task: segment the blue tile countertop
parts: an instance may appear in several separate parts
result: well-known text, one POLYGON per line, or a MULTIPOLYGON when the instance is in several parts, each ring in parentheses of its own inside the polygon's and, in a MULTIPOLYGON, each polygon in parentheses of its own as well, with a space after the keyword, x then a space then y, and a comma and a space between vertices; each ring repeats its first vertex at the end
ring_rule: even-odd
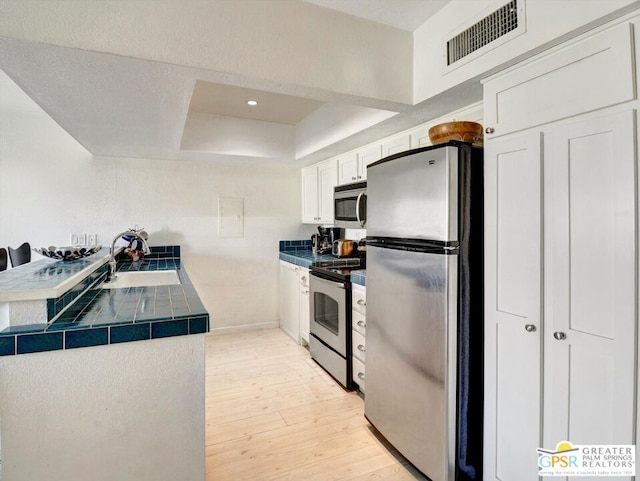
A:
POLYGON ((361 285, 362 286, 366 286, 366 271, 365 269, 361 269, 359 270, 355 270, 351 272, 351 279, 352 283, 361 285))
MULTIPOLYGON (((356 258, 338 258, 330 254, 314 254, 311 249, 311 242, 306 241, 280 241, 280 246, 279 259, 302 267, 308 268, 311 266, 334 266, 338 267, 342 266, 359 265, 360 260, 356 258)), ((352 282, 364 286, 366 279, 366 269, 352 270, 351 277, 352 282)))
POLYGON ((110 248, 104 248, 95 254, 89 257, 72 261, 62 261, 50 259, 42 259, 24 264, 19 267, 0 272, 0 302, 5 302, 54 298, 60 296, 73 287, 82 279, 108 261, 110 248))
POLYGON ((0 356, 68 349, 166 337, 205 333, 209 331, 209 315, 181 264, 178 246, 151 247, 152 254, 137 262, 118 260, 118 271, 135 271, 176 270, 181 283, 177 285, 102 289, 98 288, 106 276, 106 264, 97 270, 97 277, 88 288, 79 294, 48 323, 10 327, 0 332, 0 356))

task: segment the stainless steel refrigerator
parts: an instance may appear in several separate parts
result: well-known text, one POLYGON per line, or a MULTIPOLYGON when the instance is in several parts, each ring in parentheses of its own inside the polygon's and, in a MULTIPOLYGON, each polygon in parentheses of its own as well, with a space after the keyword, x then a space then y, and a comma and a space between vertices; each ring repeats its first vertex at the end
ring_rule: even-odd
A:
POLYGON ((482 479, 483 321, 483 162, 482 149, 465 143, 453 141, 443 145, 412 150, 385 158, 368 167, 367 244, 367 344, 365 417, 409 461, 433 481, 465 481, 482 479))

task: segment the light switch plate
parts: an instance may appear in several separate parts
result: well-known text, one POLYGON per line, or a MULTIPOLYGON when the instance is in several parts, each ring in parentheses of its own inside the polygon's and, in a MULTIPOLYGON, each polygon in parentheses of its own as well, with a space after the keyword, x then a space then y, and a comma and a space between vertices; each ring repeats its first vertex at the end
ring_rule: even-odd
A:
POLYGON ((97 234, 87 234, 86 237, 86 241, 88 246, 97 246, 97 234))
POLYGON ((71 245, 74 246, 80 246, 85 245, 85 234, 71 234, 71 245))

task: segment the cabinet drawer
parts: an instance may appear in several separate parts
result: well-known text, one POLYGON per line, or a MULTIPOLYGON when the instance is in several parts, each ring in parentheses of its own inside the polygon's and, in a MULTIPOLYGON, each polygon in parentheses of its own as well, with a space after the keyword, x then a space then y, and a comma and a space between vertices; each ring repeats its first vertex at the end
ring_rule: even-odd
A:
POLYGON ((366 319, 364 315, 358 311, 352 310, 352 329, 358 332, 364 336, 366 333, 366 319))
POLYGON ((562 119, 634 99, 634 81, 631 24, 625 23, 538 58, 504 74, 487 80, 484 85, 484 121, 487 128, 495 131, 485 137, 485 141, 493 137, 562 119))
POLYGON ((352 310, 357 311, 366 316, 366 290, 363 288, 359 289, 354 287, 352 291, 352 310))
POLYGON ((358 384, 360 391, 365 392, 365 364, 356 358, 352 358, 353 363, 352 364, 352 374, 354 382, 358 384))
POLYGON ((353 330, 352 333, 352 350, 353 356, 359 359, 360 361, 365 362, 365 353, 366 349, 365 342, 365 338, 362 334, 357 331, 353 330))

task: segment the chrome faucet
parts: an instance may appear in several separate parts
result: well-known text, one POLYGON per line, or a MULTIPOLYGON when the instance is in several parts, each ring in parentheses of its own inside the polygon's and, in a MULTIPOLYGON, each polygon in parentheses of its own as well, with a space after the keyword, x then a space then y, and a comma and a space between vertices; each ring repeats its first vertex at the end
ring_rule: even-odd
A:
POLYGON ((140 239, 142 243, 143 247, 143 252, 146 256, 151 253, 150 249, 145 238, 141 235, 144 231, 129 230, 120 233, 115 236, 112 241, 111 245, 109 265, 109 273, 105 282, 109 282, 114 280, 117 278, 116 274, 116 269, 117 263, 115 259, 115 244, 117 240, 126 235, 134 237, 140 239))

